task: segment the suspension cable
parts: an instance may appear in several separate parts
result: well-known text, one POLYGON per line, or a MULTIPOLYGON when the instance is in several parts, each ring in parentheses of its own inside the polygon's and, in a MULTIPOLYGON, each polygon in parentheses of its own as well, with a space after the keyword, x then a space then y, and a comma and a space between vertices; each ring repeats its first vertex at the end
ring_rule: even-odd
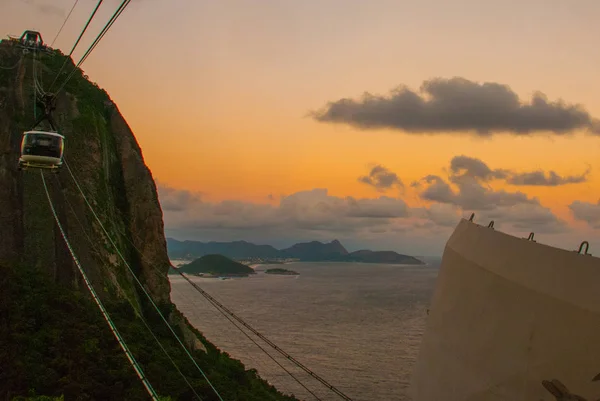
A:
POLYGON ((95 48, 115 22, 132 0, 124 0, 121 5, 113 15, 103 30, 98 36, 94 42, 82 57, 78 63, 78 67, 86 60, 89 55, 95 48))
MULTIPOLYGON (((178 288, 178 286, 171 282, 171 290, 172 300, 176 293, 176 297, 179 297, 189 303, 189 310, 184 313, 184 314, 192 326, 193 325, 192 318, 200 320, 204 322, 205 318, 201 317, 197 312, 201 309, 206 312, 211 314, 215 318, 220 319, 221 317, 217 309, 218 308, 210 307, 206 311, 206 305, 200 305, 198 301, 209 303, 204 299, 200 300, 194 293, 191 297, 187 294, 187 286, 183 289, 178 288)), ((248 352, 243 355, 248 358, 249 362, 244 362, 241 357, 239 360, 246 366, 249 367, 251 366, 259 377, 285 394, 284 388, 287 384, 284 385, 278 378, 276 374, 269 379, 262 378, 261 373, 267 372, 266 366, 262 359, 255 356, 253 352, 248 352), (272 384, 270 380, 274 381, 272 384)), ((226 328, 226 334, 219 331, 218 337, 223 337, 230 333, 226 328)), ((207 320, 205 322, 216 328, 217 326, 207 320)), ((145 258, 145 256, 138 251, 140 257, 145 258)), ((232 341, 239 343, 231 337, 232 341)), ((238 329, 243 331, 243 327, 238 329)), ((293 392, 287 391, 288 394, 293 392)))
POLYGON ((129 4, 131 0, 124 0, 121 4, 96 38, 82 57, 57 91, 57 94, 62 90, 73 76, 89 55, 95 48, 100 41, 106 33, 129 4))
POLYGON ((36 63, 36 56, 37 52, 35 48, 33 51, 32 64, 33 86, 33 109, 34 121, 38 120, 37 119, 37 97, 38 93, 37 90, 36 63))
MULTIPOLYGON (((96 13, 103 1, 104 0, 99 0, 97 4, 87 22, 80 34, 74 45, 69 53, 66 57, 60 69, 52 83, 49 88, 50 91, 56 82, 67 63, 88 27, 96 13)), ((76 65, 75 70, 78 69, 76 65)))
POLYGON ((351 401, 353 400, 317 374, 313 372, 271 341, 240 318, 233 312, 226 307, 192 281, 177 268, 172 266, 178 273, 200 293, 206 298, 212 301, 227 313, 260 338, 297 366, 316 379, 332 391, 345 400, 351 401))
MULTIPOLYGON (((255 340, 245 331, 228 316, 223 310, 219 308, 217 304, 213 302, 213 300, 206 298, 210 304, 214 307, 241 332, 252 342, 264 353, 272 360, 283 370, 290 376, 315 398, 318 401, 322 400, 304 384, 291 372, 287 369, 268 352, 255 340)), ((183 277, 185 278, 189 281, 188 277, 183 277)), ((183 275, 178 271, 179 274, 183 275)))
MULTIPOLYGON (((206 298, 208 302, 212 305, 237 328, 271 359, 285 371, 289 375, 319 401, 321 399, 308 388, 288 370, 284 367, 275 359, 240 327, 227 316, 228 313, 268 344, 293 363, 318 380, 331 390, 335 392, 343 398, 349 401, 353 401, 323 379, 317 377, 315 373, 302 366, 298 365, 297 361, 278 347, 257 331, 247 324, 224 306, 194 283, 190 281, 188 277, 184 276, 175 266, 170 266, 206 298)), ((146 256, 139 250, 135 244, 124 235, 128 242, 133 246, 140 256, 150 262, 146 256)), ((76 181, 74 175, 65 160, 65 164, 74 180, 76 181)))
MULTIPOLYGON (((197 393, 194 388, 180 369, 179 367, 173 359, 169 354, 160 341, 156 336, 146 321, 137 309, 132 305, 133 310, 136 314, 141 320, 154 339, 180 375, 197 398, 202 401, 202 399, 197 393)), ((97 248, 90 236, 86 231, 83 224, 77 215, 76 211, 66 196, 65 198, 66 202, 88 242, 95 251, 99 253, 97 248)), ((56 181, 61 188, 63 186, 57 174, 55 175, 56 181)), ((133 303, 128 300, 131 305, 133 303)))
MULTIPOLYGON (((259 344, 249 335, 235 322, 215 304, 209 299, 206 300, 223 316, 235 327, 264 353, 272 360, 293 379, 298 383, 307 391, 314 396, 316 400, 321 401, 319 397, 304 384, 291 372, 287 369, 278 361, 265 349, 259 344)), ((143 254, 137 246, 124 234, 117 229, 124 237, 134 248, 140 256, 148 262, 152 264, 153 262, 149 260, 147 256, 143 254)), ((88 240, 91 241, 88 236, 88 240)))
POLYGON ((92 286, 79 261, 71 245, 59 219, 48 190, 43 171, 40 170, 40 174, 48 202, 56 223, 60 231, 62 237, 70 253, 72 258, 83 278, 83 279, 95 302, 99 308, 111 331, 114 335, 118 342, 145 388, 154 401, 160 401, 157 394, 145 376, 141 368, 127 346, 95 291, 92 286))
POLYGON ((60 34, 66 23, 70 17, 73 11, 77 4, 78 4, 79 0, 75 0, 75 1, 71 9, 65 19, 59 30, 56 35, 54 39, 51 43, 50 47, 52 47, 60 34))
POLYGON ((137 283, 171 332, 177 340, 192 362, 207 382, 220 401, 224 401, 219 393, 203 370, 198 364, 166 319, 150 295, 144 287, 121 252, 104 226, 102 222, 89 202, 79 183, 76 179, 65 158, 64 163, 85 202, 114 248, 117 253, 137 283))

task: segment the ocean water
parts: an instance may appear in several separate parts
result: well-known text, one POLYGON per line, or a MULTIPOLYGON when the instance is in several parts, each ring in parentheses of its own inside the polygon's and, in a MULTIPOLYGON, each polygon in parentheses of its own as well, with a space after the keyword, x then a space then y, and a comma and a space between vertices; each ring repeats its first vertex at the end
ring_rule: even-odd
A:
MULTIPOLYGON (((419 344, 424 331, 427 308, 432 295, 438 271, 437 266, 429 267, 350 263, 292 263, 284 267, 300 272, 299 276, 266 275, 261 271, 249 278, 221 280, 194 277, 193 281, 297 360, 322 377, 355 401, 377 401, 410 400, 408 391, 419 344)), ((173 301, 196 328, 221 349, 251 368, 257 369, 260 375, 280 390, 306 400, 315 400, 312 396, 246 337, 180 276, 170 276, 173 301)), ((316 380, 284 358, 251 333, 248 333, 279 362, 324 401, 342 399, 316 380)), ((264 270, 265 266, 259 266, 256 270, 264 270)))

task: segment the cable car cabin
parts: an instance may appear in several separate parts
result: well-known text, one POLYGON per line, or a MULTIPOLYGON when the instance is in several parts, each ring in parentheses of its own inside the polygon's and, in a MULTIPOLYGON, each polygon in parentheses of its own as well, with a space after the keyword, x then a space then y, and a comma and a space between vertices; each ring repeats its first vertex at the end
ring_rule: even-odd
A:
POLYGON ((57 172, 62 165, 64 148, 64 137, 56 132, 38 131, 28 131, 23 134, 21 146, 21 155, 18 166, 19 170, 31 168, 47 169, 52 170, 57 172))

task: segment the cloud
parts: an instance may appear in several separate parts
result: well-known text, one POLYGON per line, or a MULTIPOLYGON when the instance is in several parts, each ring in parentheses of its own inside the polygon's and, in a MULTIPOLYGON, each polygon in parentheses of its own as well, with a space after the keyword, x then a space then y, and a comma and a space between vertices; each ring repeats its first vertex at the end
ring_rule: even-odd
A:
MULTIPOLYGON (((518 190, 496 189, 491 186, 495 181, 508 182, 527 173, 492 167, 477 158, 461 155, 450 160, 447 177, 431 174, 411 184, 419 198, 427 202, 423 207, 410 207, 401 197, 381 196, 374 198, 339 197, 329 194, 328 189, 318 188, 298 192, 285 196, 266 195, 263 204, 233 200, 214 202, 206 200, 204 194, 172 188, 159 182, 157 186, 164 217, 166 234, 181 239, 227 241, 243 239, 258 243, 267 243, 277 246, 288 246, 295 242, 311 240, 330 241, 336 237, 351 248, 391 249, 406 253, 431 252, 431 245, 440 249, 461 217, 468 218, 472 211, 476 214, 475 221, 485 225, 494 220, 495 228, 517 235, 528 232, 569 235, 571 228, 536 198, 518 190)), ((378 189, 399 186, 401 181, 398 175, 378 164, 361 181, 378 189)), ((570 207, 576 217, 600 228, 600 205, 574 202, 570 207)), ((545 185, 555 185, 559 182, 569 181, 568 177, 543 173, 543 177, 552 179, 545 185)))
POLYGON ((453 157, 450 164, 451 180, 458 181, 464 178, 469 177, 484 181, 490 181, 495 179, 504 180, 509 184, 517 186, 556 186, 586 182, 591 171, 589 167, 586 171, 581 174, 568 176, 562 176, 552 170, 546 172, 539 170, 524 172, 517 172, 505 169, 492 169, 485 163, 479 159, 462 155, 453 157))
POLYGON ((375 165, 371 170, 367 176, 362 176, 358 178, 358 181, 366 184, 371 186, 375 188, 379 191, 384 191, 389 189, 393 187, 397 187, 402 188, 404 185, 400 178, 397 175, 397 174, 384 167, 380 165, 375 165))
POLYGON ((418 224, 424 225, 428 228, 432 228, 435 226, 449 227, 454 228, 461 218, 461 210, 454 205, 441 203, 435 203, 427 208, 415 208, 413 211, 413 215, 426 219, 426 221, 418 224))
POLYGON ((494 179, 505 179, 508 175, 508 171, 501 169, 492 170, 484 162, 479 159, 462 155, 453 157, 450 163, 450 171, 452 172, 454 180, 466 177, 478 178, 487 181, 494 179))
POLYGON ((536 92, 529 102, 523 102, 513 90, 506 85, 491 82, 479 83, 458 77, 449 79, 439 78, 424 81, 420 89, 422 95, 403 86, 392 91, 389 96, 374 95, 366 92, 360 100, 345 98, 329 102, 323 109, 309 113, 317 122, 342 123, 364 130, 388 128, 414 134, 427 133, 435 134, 453 132, 473 133, 478 136, 490 136, 496 133, 509 133, 519 135, 531 134, 537 132, 550 132, 560 136, 584 129, 600 135, 600 123, 579 104, 568 104, 561 100, 549 101, 543 93, 536 92))
POLYGON ((367 198, 359 199, 352 197, 343 198, 329 195, 327 189, 315 189, 308 191, 302 191, 281 198, 278 205, 262 204, 230 200, 218 202, 205 202, 200 195, 158 184, 161 205, 165 215, 165 219, 172 227, 209 230, 233 230, 308 231, 322 230, 330 232, 352 232, 375 228, 391 224, 394 219, 405 219, 410 217, 410 209, 402 199, 383 196, 376 198, 367 198))
POLYGON ((433 205, 429 208, 411 208, 400 198, 382 196, 375 198, 338 197, 330 195, 326 189, 314 189, 295 193, 265 204, 230 200, 215 202, 205 200, 203 195, 180 189, 175 189, 159 183, 157 187, 164 214, 165 234, 178 239, 192 239, 206 241, 222 241, 243 240, 283 247, 289 246, 296 242, 313 240, 328 241, 339 239, 350 250, 367 248, 377 250, 395 250, 402 253, 415 254, 437 254, 442 251, 444 244, 452 229, 459 221, 460 215, 446 205, 433 205))
POLYGON ((195 193, 185 190, 178 190, 162 184, 157 181, 157 187, 159 188, 160 196, 160 201, 161 207, 164 212, 176 212, 187 211, 196 204, 201 201, 201 194, 195 193))
POLYGON ((61 17, 66 17, 66 10, 59 6, 52 4, 34 0, 20 0, 29 5, 34 7, 42 13, 46 15, 56 16, 61 17))
POLYGON ((484 187, 481 183, 474 178, 470 177, 464 177, 455 182, 458 190, 454 190, 449 183, 439 176, 429 175, 421 179, 421 182, 414 183, 413 186, 419 188, 423 188, 418 195, 423 199, 430 201, 455 205, 465 210, 472 210, 476 211, 489 210, 493 209, 499 206, 509 207, 524 203, 534 203, 539 202, 535 199, 531 199, 524 193, 519 191, 515 192, 508 192, 504 190, 494 190, 488 187, 484 187))
POLYGON ((512 185, 531 186, 556 186, 568 184, 581 183, 586 182, 590 169, 582 174, 562 177, 552 170, 547 174, 540 170, 536 171, 518 174, 515 174, 508 179, 507 182, 512 185))
POLYGON ((600 200, 595 204, 587 202, 577 201, 572 202, 569 206, 569 208, 575 219, 585 222, 593 228, 600 229, 600 200))
POLYGON ((444 221, 444 216, 448 216, 448 222, 452 219, 448 214, 455 210, 461 210, 465 212, 475 212, 480 220, 495 220, 495 223, 508 224, 514 229, 536 231, 548 233, 558 233, 567 231, 568 227, 566 223, 554 215, 551 210, 540 204, 539 199, 529 196, 521 191, 511 192, 504 190, 496 190, 484 184, 493 179, 509 179, 512 173, 507 170, 493 170, 480 160, 465 156, 459 156, 452 159, 450 166, 450 173, 448 181, 437 175, 429 175, 412 184, 419 192, 419 196, 425 200, 447 205, 448 209, 438 211, 441 215, 436 218, 430 214, 436 210, 432 206, 428 212, 431 220, 439 224, 444 221))

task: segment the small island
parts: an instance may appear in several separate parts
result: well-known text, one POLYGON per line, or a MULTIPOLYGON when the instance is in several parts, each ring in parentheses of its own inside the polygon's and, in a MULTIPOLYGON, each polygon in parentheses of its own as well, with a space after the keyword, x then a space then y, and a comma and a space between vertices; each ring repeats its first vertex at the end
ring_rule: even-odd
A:
POLYGON ((265 270, 265 274, 269 274, 286 275, 298 275, 300 274, 294 271, 282 268, 270 268, 272 269, 267 269, 265 270))
POLYGON ((256 274, 256 272, 250 267, 232 260, 222 255, 216 254, 210 254, 194 260, 190 263, 183 265, 179 267, 180 272, 192 275, 199 275, 203 277, 247 277, 251 274, 256 274))

